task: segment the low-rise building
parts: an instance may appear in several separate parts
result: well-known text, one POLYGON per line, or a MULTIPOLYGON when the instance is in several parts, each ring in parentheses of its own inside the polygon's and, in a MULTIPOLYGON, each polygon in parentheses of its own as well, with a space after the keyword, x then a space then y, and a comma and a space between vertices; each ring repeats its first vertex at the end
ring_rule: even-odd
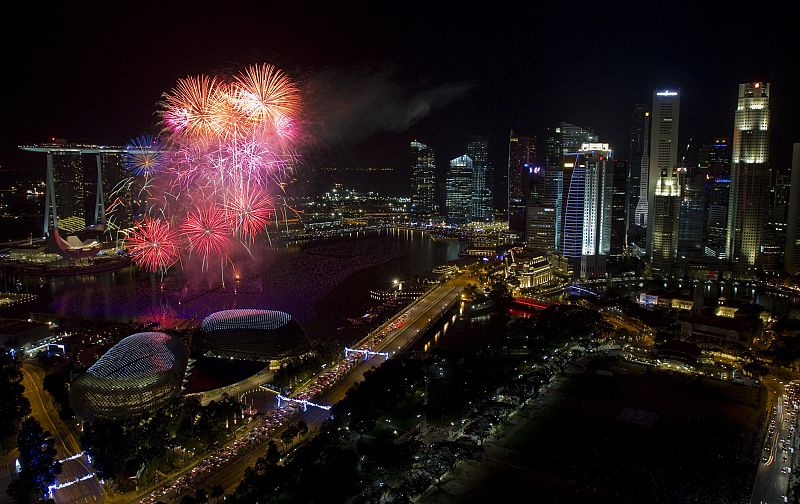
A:
POLYGON ((663 308, 691 311, 694 305, 694 300, 689 296, 681 294, 674 294, 659 292, 648 291, 639 293, 638 302, 642 307, 653 307, 657 306, 663 308))
POLYGON ((48 325, 26 320, 8 319, 0 319, 0 346, 11 348, 24 348, 28 347, 33 343, 47 337, 49 333, 49 327, 48 325))
POLYGON ((543 286, 552 283, 555 279, 553 269, 545 256, 537 256, 532 258, 520 258, 509 266, 509 275, 515 277, 519 282, 519 289, 525 289, 543 286))
POLYGON ((758 317, 738 317, 734 318, 712 315, 686 315, 679 318, 681 340, 688 341, 694 343, 703 349, 719 349, 736 352, 743 352, 751 345, 754 338, 760 337, 763 327, 761 321, 758 317))

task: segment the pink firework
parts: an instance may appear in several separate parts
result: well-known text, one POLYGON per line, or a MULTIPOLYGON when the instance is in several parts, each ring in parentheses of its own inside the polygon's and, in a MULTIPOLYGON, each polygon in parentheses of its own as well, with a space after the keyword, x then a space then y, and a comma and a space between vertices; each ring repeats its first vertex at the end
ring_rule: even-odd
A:
POLYGON ((198 252, 205 264, 211 255, 226 255, 230 242, 230 230, 225 212, 213 205, 188 214, 180 229, 183 236, 188 242, 190 250, 198 252))
MULTIPOLYGON (((199 256, 206 267, 209 260, 217 256, 229 260, 229 251, 239 243, 248 249, 276 215, 275 205, 285 206, 281 197, 286 185, 292 181, 292 171, 297 162, 297 144, 302 138, 300 112, 301 108, 300 89, 284 72, 269 64, 249 66, 234 75, 219 76, 197 75, 179 79, 169 91, 163 94, 159 107, 162 130, 158 143, 159 163, 158 170, 133 170, 134 175, 147 174, 147 198, 151 214, 158 212, 176 227, 172 241, 181 245, 170 250, 174 254, 148 259, 137 257, 136 261, 150 269, 165 269, 186 252, 199 256)), ((130 236, 134 239, 149 227, 144 225, 130 236)))
POLYGON ((176 232, 163 220, 146 217, 143 221, 137 224, 127 237, 125 241, 134 262, 141 267, 149 271, 165 271, 178 260, 179 256, 178 238, 176 232))
POLYGON ((234 229, 239 230, 242 236, 247 238, 252 239, 265 229, 266 224, 268 220, 274 212, 271 201, 264 192, 256 189, 246 189, 243 193, 235 196, 226 208, 230 222, 234 229))

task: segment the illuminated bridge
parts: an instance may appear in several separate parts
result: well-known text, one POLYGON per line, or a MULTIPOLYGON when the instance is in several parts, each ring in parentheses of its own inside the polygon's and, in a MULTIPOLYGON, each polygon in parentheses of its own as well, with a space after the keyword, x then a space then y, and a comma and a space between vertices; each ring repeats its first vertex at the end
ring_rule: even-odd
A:
POLYGON ((552 302, 547 301, 535 298, 527 297, 514 297, 514 303, 522 306, 544 310, 558 303, 552 302))

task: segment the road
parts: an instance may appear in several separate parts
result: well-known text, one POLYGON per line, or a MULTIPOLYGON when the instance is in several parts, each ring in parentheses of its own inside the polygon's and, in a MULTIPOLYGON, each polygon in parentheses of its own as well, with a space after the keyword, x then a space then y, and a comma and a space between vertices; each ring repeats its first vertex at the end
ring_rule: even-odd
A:
MULTIPOLYGON (((50 432, 54 439, 58 458, 62 460, 81 452, 79 444, 67 427, 60 418, 49 394, 42 390, 41 386, 43 382, 44 372, 39 368, 26 363, 22 368, 23 379, 22 383, 25 388, 25 396, 29 400, 31 408, 31 415, 39 422, 43 429, 50 432)), ((99 502, 103 500, 104 492, 97 478, 91 478, 55 491, 54 500, 58 503, 74 503, 99 502)), ((57 478, 57 483, 65 483, 92 473, 93 469, 84 456, 63 463, 61 472, 57 478)))
MULTIPOLYGON (((379 332, 390 325, 394 321, 406 315, 405 323, 400 327, 389 332, 385 338, 376 345, 369 347, 373 351, 397 353, 406 349, 438 319, 442 311, 450 308, 458 299, 468 282, 468 277, 460 276, 436 287, 375 332, 379 332)), ((242 454, 206 478, 199 478, 192 484, 192 488, 204 488, 208 490, 217 485, 221 485, 227 493, 233 491, 243 477, 245 470, 254 464, 257 458, 265 454, 266 439, 260 446, 242 454)), ((334 404, 342 399, 352 385, 362 380, 365 373, 383 362, 383 357, 374 357, 359 363, 343 378, 321 393, 313 397, 313 401, 320 404, 334 404)), ((305 421, 313 432, 329 417, 329 411, 310 407, 307 412, 300 412, 296 419, 305 421)), ((177 502, 180 496, 170 495, 161 497, 165 502, 168 497, 177 502)), ((369 337, 359 342, 363 344, 369 341, 369 337)))
POLYGON ((769 425, 757 471, 751 503, 756 504, 775 504, 784 503, 789 479, 787 468, 791 467, 793 456, 792 451, 798 449, 795 442, 795 434, 797 422, 794 403, 794 392, 796 385, 787 387, 775 377, 769 376, 762 380, 768 391, 768 417, 769 425))

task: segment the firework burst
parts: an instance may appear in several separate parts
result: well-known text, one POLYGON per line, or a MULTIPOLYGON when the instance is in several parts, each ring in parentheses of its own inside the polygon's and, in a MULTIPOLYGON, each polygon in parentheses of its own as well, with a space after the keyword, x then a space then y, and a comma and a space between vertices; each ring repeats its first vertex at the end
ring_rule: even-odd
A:
POLYGON ((234 196, 226 208, 229 220, 234 229, 240 230, 242 236, 251 240, 264 230, 269 219, 274 212, 272 205, 272 201, 261 191, 257 189, 251 190, 246 189, 241 193, 234 196))
POLYGON ((164 164, 164 149, 157 138, 145 135, 134 139, 126 145, 122 160, 123 164, 128 171, 134 175, 148 177, 152 176, 163 168, 164 164))
MULTIPOLYGON (((146 177, 148 212, 163 216, 164 221, 176 222, 179 248, 201 257, 205 266, 214 255, 230 259, 230 250, 237 242, 246 248, 264 231, 271 217, 276 214, 275 205, 288 182, 297 159, 295 143, 298 138, 297 122, 300 106, 299 89, 286 74, 272 65, 262 64, 249 67, 230 79, 203 75, 180 78, 170 91, 164 94, 159 104, 159 114, 163 128, 160 140, 149 137, 134 140, 129 144, 126 155, 126 165, 133 175, 146 177)), ((148 264, 147 269, 159 269, 142 260, 136 264, 148 264)), ((165 260, 162 264, 175 264, 165 260)))
POLYGON ((290 117, 295 115, 299 104, 297 88, 285 73, 273 66, 268 64, 250 66, 237 76, 232 86, 232 98, 236 108, 241 111, 246 119, 256 125, 261 125, 277 116, 290 117))
POLYGON ((213 255, 225 255, 230 243, 231 228, 224 212, 216 206, 212 205, 189 213, 180 228, 182 234, 189 246, 190 250, 196 252, 202 257, 204 264, 208 263, 208 258, 213 255))
POLYGON ((213 77, 201 75, 179 79, 171 92, 164 95, 164 108, 163 117, 164 121, 173 134, 177 133, 200 140, 223 133, 230 120, 228 113, 230 108, 229 101, 228 86, 213 77))
POLYGON ((134 262, 146 270, 154 272, 159 271, 164 271, 178 261, 179 257, 178 237, 176 232, 163 220, 146 217, 143 221, 137 224, 127 237, 125 241, 134 262))

